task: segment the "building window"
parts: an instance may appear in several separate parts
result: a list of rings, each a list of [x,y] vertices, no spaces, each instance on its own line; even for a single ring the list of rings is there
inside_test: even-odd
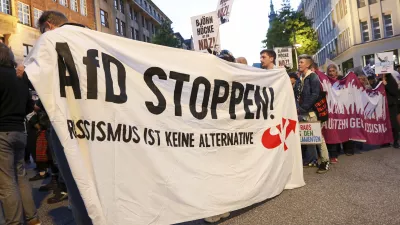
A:
[[[109,27],[108,18],[108,13],[105,11],[101,9],[100,11],[101,21],[101,25],[108,28]]]
[[[363,66],[365,66],[369,64],[371,65],[373,61],[374,63],[375,54],[371,54],[369,55],[364,55],[363,58]]]
[[[361,8],[366,6],[365,0],[358,0],[358,7]]]
[[[370,5],[373,4],[377,3],[377,0],[368,0]]]
[[[369,32],[368,25],[367,21],[363,21],[365,22],[361,22],[361,30],[363,42],[365,42],[369,41]]]
[[[31,26],[30,17],[30,6],[26,4],[19,2],[18,3],[18,12],[19,22],[25,25]]]
[[[138,40],[139,40],[139,32],[136,28],[135,31],[135,38],[133,39]]]
[[[120,0],[120,13],[121,11],[124,15],[125,12],[124,7],[124,0]]]
[[[34,25],[37,29],[39,27],[38,25],[38,21],[43,12],[44,11],[34,8]]]
[[[134,20],[137,22],[138,21],[137,18],[137,12],[135,11],[133,11],[134,16]]]
[[[114,0],[114,5],[115,9],[117,9],[118,11],[119,7],[118,1],[120,0]]]
[[[117,17],[116,20],[116,25],[115,23],[116,29],[116,33],[119,34],[120,34],[120,21]]]
[[[379,23],[379,18],[373,18],[372,21],[372,27],[374,39],[380,39],[381,37],[381,35]]]
[[[390,14],[386,15],[383,15],[385,30],[385,37],[389,37],[393,36],[393,30],[392,23],[392,19]]]
[[[129,6],[129,15],[131,20],[135,20],[134,19],[133,11],[131,6]]]
[[[0,12],[7,14],[10,14],[11,16],[10,5],[10,0],[0,0]]]
[[[86,16],[87,16],[87,4],[86,0],[80,0],[80,7],[81,15]]]
[[[70,0],[70,7],[73,11],[77,12],[78,10],[78,4],[77,0]]]
[[[59,0],[59,4],[64,6],[67,7],[68,6],[67,1],[68,0]]]
[[[30,51],[33,47],[32,45],[27,44],[23,44],[24,50],[24,57],[27,57],[28,56]]]
[[[122,36],[126,36],[126,27],[125,22],[121,21],[121,34]]]
[[[147,23],[146,19],[142,16],[142,23],[143,27],[147,29]]]
[[[135,39],[135,31],[133,27],[131,27],[131,38],[134,39]]]

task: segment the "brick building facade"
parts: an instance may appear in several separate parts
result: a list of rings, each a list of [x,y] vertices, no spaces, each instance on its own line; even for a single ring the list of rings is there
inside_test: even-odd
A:
[[[122,36],[136,40],[146,42],[151,42],[152,38],[156,33],[159,27],[164,20],[172,22],[151,0],[96,0],[96,12],[97,30],[103,32],[120,36]]]
[[[65,14],[71,22],[83,24],[93,29],[96,29],[94,5],[96,3],[92,0],[0,0],[0,41],[11,47],[18,63],[22,62],[33,46],[40,35],[40,33],[37,27],[37,21],[43,11],[50,10],[56,10]]]

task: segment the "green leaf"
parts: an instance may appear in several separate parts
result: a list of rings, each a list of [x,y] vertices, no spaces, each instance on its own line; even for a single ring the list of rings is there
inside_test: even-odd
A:
[[[271,22],[270,26],[266,35],[266,39],[262,41],[265,47],[271,49],[277,47],[294,46],[294,38],[296,35],[296,43],[302,45],[302,47],[297,49],[299,54],[305,54],[314,55],[318,50],[320,46],[318,41],[318,37],[316,31],[312,27],[313,21],[309,19],[305,16],[303,12],[294,11],[288,7],[284,7],[279,13],[275,19]]]
[[[155,44],[171,47],[180,48],[181,46],[178,39],[175,37],[174,32],[171,26],[171,23],[165,20],[161,25],[156,35],[153,36],[152,43]]]

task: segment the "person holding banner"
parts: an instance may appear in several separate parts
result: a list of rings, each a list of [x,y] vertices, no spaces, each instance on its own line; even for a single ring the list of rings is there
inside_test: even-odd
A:
[[[398,88],[397,83],[391,74],[384,74],[383,77],[383,81],[382,81],[385,86],[385,89],[387,94],[388,110],[389,108],[390,119],[392,127],[393,138],[394,142],[393,145],[394,148],[400,148],[398,141],[399,139],[399,125],[397,121],[398,109],[397,100],[398,102]]]
[[[230,212],[226,212],[226,213],[221,214],[209,217],[204,219],[206,222],[210,223],[214,223],[219,221],[222,219],[228,218],[230,216]],[[222,50],[218,57],[226,61],[230,62],[234,62],[236,61],[238,63],[233,56],[233,55],[230,51],[226,50]]]
[[[319,122],[317,114],[314,110],[314,106],[318,101],[320,95],[321,89],[321,85],[317,74],[312,71],[314,61],[311,56],[307,55],[301,55],[299,58],[299,70],[301,74],[299,86],[298,95],[296,99],[298,102],[297,109],[299,117],[299,122]],[[317,165],[318,159],[318,155],[316,145],[307,145],[305,148],[303,158],[303,166],[308,167]],[[323,158],[321,163],[317,172],[322,173],[329,171],[329,159],[325,159]],[[322,142],[324,146],[320,147],[326,149],[326,144],[324,145],[325,141],[323,140]]]
[[[276,63],[276,56],[277,56],[275,51],[269,49],[265,49],[260,52],[260,56],[261,68],[266,69],[273,69],[277,68]]]
[[[338,157],[340,152],[341,146],[342,144],[344,153],[348,156],[350,156],[354,155],[355,149],[355,145],[354,141],[350,140],[345,142],[336,144],[329,144],[328,147],[329,152],[330,156],[330,162],[333,164],[338,163]],[[344,78],[344,76],[339,75],[339,71],[337,65],[332,63],[333,64],[328,65],[327,70],[327,72],[328,76],[334,80],[340,80]]]
[[[63,147],[52,125],[49,129],[50,140],[53,147],[55,160],[57,161],[59,171],[61,174],[67,187],[69,200],[70,200],[71,208],[76,224],[81,225],[88,225],[92,224],[91,218],[88,215],[86,208],[76,183],[72,175],[72,173],[65,155]],[[44,11],[38,21],[39,29],[42,34],[55,29],[63,29],[59,27],[68,25],[71,26],[75,26],[86,27],[79,24],[69,23],[67,18],[63,13],[56,11]],[[36,71],[40,71],[45,67],[53,67],[56,65],[43,65],[38,62],[46,62],[46,57],[48,53],[44,51],[45,47],[41,48],[46,40],[41,37],[32,51],[32,54],[29,61],[25,62],[26,70],[28,76],[30,72],[35,73]]]
[[[329,151],[330,161],[333,165],[334,164],[338,163],[338,158],[341,147],[341,144],[339,143],[337,144],[327,144],[328,151]],[[327,76],[334,80],[337,80],[339,76],[337,66],[334,64],[330,64],[327,68]]]

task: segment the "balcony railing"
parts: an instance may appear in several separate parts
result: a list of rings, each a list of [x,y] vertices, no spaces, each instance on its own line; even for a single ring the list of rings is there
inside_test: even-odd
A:
[[[155,11],[151,10],[150,9],[149,5],[148,3],[146,8],[146,5],[145,7],[144,0],[135,0],[135,2],[139,7],[140,5],[141,9],[145,11],[157,21],[160,23],[162,23],[162,20],[161,19]]]

